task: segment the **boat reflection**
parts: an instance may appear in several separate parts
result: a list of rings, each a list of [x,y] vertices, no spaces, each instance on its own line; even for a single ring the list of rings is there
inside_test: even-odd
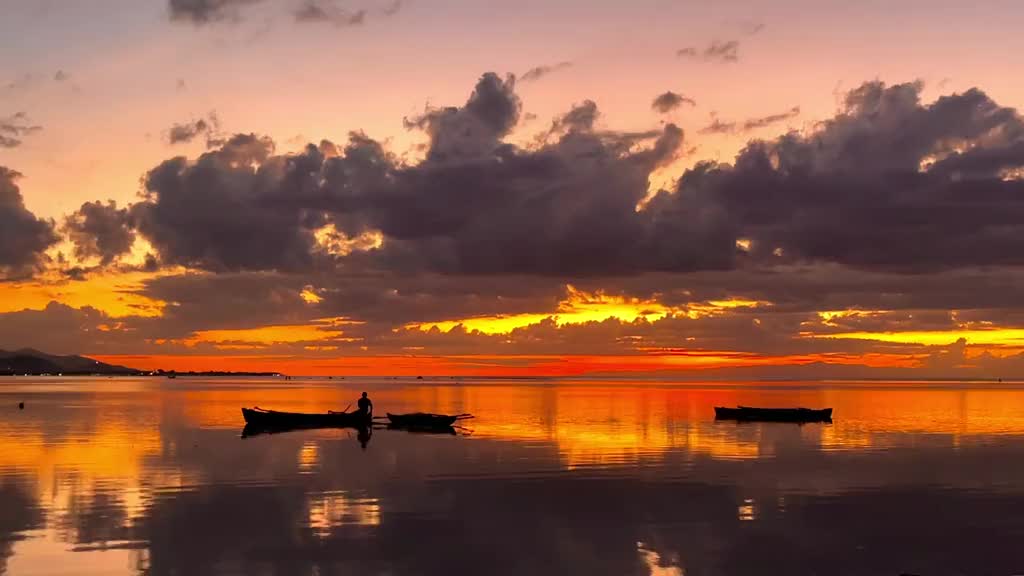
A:
[[[406,426],[391,424],[378,424],[371,426],[348,427],[328,426],[282,426],[269,428],[251,424],[247,424],[242,429],[240,437],[244,439],[262,435],[273,435],[294,432],[322,430],[337,430],[356,431],[358,440],[365,446],[372,437],[373,430],[380,430],[399,431],[412,434],[429,435],[470,435],[468,430],[460,427],[458,431],[455,426],[429,427]]]
[[[333,574],[441,575],[450,574],[745,575],[764,573],[765,565],[785,574],[1011,574],[1020,572],[1019,540],[1024,533],[1024,407],[1022,390],[905,389],[700,387],[533,384],[396,387],[375,392],[375,402],[395,408],[478,413],[471,439],[452,441],[443,437],[463,430],[393,432],[385,427],[242,431],[262,440],[238,442],[238,406],[269,400],[283,408],[308,412],[342,404],[352,391],[313,384],[279,390],[256,383],[184,382],[189,388],[124,390],[106,382],[34,394],[26,410],[0,420],[0,574],[51,574],[66,565],[65,573],[110,575]],[[833,425],[717,424],[713,405],[835,405],[840,417]]]

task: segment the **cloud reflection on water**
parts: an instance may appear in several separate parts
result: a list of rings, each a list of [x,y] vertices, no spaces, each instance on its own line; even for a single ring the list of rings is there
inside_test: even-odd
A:
[[[343,406],[355,388],[307,383],[298,387],[146,383],[133,390],[103,382],[82,383],[42,394],[0,383],[0,400],[31,393],[28,410],[0,422],[0,564],[9,574],[87,573],[120,574],[571,574],[761,574],[768,565],[777,573],[880,574],[1014,573],[1021,570],[1017,543],[1024,532],[1024,403],[1019,390],[960,390],[946,386],[915,390],[805,387],[709,387],[534,385],[381,386],[373,395],[378,406],[478,413],[472,437],[437,437],[378,431],[363,452],[353,432],[321,430],[239,439],[238,406],[258,402],[286,409]],[[832,426],[714,423],[708,415],[713,404],[825,403],[837,408],[837,421]]]

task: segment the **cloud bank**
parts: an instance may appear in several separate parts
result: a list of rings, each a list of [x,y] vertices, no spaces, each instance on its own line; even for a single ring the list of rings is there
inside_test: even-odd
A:
[[[921,351],[918,345],[829,339],[842,333],[960,329],[964,326],[1014,326],[1021,322],[1019,282],[1024,280],[1024,119],[977,88],[923,102],[921,84],[866,83],[849,92],[835,115],[801,131],[750,141],[730,162],[700,162],[679,174],[670,187],[651,191],[652,174],[669,168],[688,142],[682,130],[671,123],[650,131],[628,132],[601,129],[599,104],[586,99],[556,117],[540,139],[522,146],[509,141],[523,114],[514,78],[483,74],[461,106],[429,107],[404,123],[428,138],[422,161],[407,163],[366,133],[354,132],[343,142],[321,141],[295,153],[279,153],[271,138],[239,133],[194,158],[170,157],[146,173],[140,200],[126,207],[100,202],[84,204],[63,226],[79,256],[114,264],[139,237],[151,245],[160,264],[190,271],[150,280],[140,293],[168,304],[162,318],[130,318],[135,342],[166,341],[170,349],[213,352],[236,341],[184,343],[203,330],[315,323],[331,317],[351,323],[310,342],[263,343],[261,350],[283,353],[304,346],[351,351],[429,350],[438,353],[620,353],[713,351],[798,356],[807,362],[848,362],[848,355],[953,354],[954,350]],[[24,210],[12,171],[5,174],[7,230],[19,229],[20,249],[4,252],[0,264],[22,271],[38,267],[44,251],[56,241],[53,227]],[[434,321],[527,315],[529,321],[498,333],[409,327]],[[610,304],[664,312],[565,324],[543,314]],[[799,114],[797,109],[733,124],[737,132],[769,127]],[[964,361],[994,366],[1003,360],[964,356]]]

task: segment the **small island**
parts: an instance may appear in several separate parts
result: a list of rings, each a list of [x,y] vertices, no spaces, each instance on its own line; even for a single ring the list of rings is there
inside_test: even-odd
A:
[[[191,371],[162,370],[150,371],[104,363],[88,357],[76,355],[52,355],[29,347],[13,351],[0,350],[0,376],[128,376],[143,377],[147,376],[168,378],[185,377],[280,377],[291,378],[278,372]]]

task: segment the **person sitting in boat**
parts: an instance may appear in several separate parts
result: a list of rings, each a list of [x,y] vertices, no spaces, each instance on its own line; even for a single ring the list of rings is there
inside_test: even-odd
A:
[[[358,413],[366,417],[372,416],[373,406],[372,401],[368,397],[367,392],[362,392],[362,396],[357,403],[358,409]]]

